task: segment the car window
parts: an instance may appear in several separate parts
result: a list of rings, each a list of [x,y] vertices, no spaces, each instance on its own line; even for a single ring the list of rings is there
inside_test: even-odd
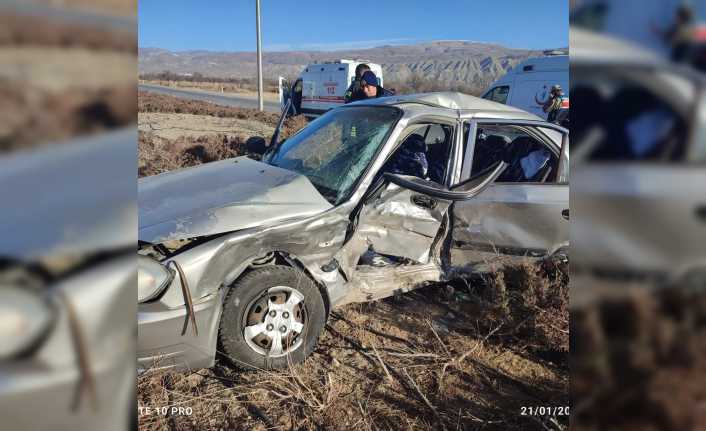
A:
[[[598,162],[678,162],[685,158],[688,131],[687,122],[668,101],[644,86],[618,79],[603,79],[599,81],[600,87],[595,87],[586,82],[578,84],[572,91],[575,101],[572,118],[573,151],[580,157],[576,160]]]
[[[499,103],[506,104],[509,92],[509,86],[499,86],[494,88],[485,95],[484,98]]]
[[[509,164],[505,171],[495,182],[502,183],[521,183],[525,182],[540,183],[551,183],[555,181],[558,169],[558,155],[548,145],[528,132],[529,128],[505,124],[479,124],[476,133],[470,177],[477,175],[493,167],[502,160]]]
[[[363,173],[394,126],[399,118],[400,112],[397,108],[361,106],[363,107],[348,107],[330,111],[320,117],[296,134],[285,141],[281,145],[267,160],[270,164],[299,173],[307,177],[322,195],[333,204],[341,203]]]
[[[399,146],[390,157],[380,173],[388,172],[415,176],[433,181],[440,184],[444,184],[446,171],[453,140],[453,127],[449,125],[436,124],[412,125],[414,131],[410,133],[403,133],[402,141]]]

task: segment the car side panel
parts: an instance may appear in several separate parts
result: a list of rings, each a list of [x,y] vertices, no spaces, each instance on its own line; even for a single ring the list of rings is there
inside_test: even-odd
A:
[[[569,208],[569,186],[556,184],[493,184],[472,200],[454,203],[453,212],[452,243],[454,248],[469,251],[463,254],[466,264],[480,263],[500,254],[518,258],[525,256],[541,256],[550,254],[569,244],[569,220],[561,213]]]
[[[356,234],[365,239],[368,244],[372,245],[376,252],[401,257],[406,257],[422,263],[429,263],[431,246],[440,228],[442,220],[451,202],[439,199],[432,199],[437,203],[433,209],[423,208],[414,204],[413,200],[418,197],[419,193],[390,184],[383,192],[380,197],[364,207],[361,213],[359,224]]]

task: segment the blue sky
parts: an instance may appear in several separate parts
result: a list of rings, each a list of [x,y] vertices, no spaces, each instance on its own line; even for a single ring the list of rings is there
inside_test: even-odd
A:
[[[365,0],[345,1],[301,0],[261,0],[261,18],[263,45],[264,51],[317,50],[330,50],[356,48],[366,48],[388,44],[408,44],[432,40],[467,40],[498,43],[509,47],[538,49],[568,46],[568,0],[562,0]],[[217,51],[255,51],[255,0],[142,0],[138,2],[139,47],[156,47],[179,51],[199,49]]]

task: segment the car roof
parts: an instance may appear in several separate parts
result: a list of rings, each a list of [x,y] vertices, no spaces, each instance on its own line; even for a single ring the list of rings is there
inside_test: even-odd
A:
[[[594,64],[619,65],[628,64],[658,66],[668,63],[655,53],[630,42],[618,38],[605,35],[590,31],[572,28],[570,34],[571,58],[571,62],[586,62]]]
[[[541,118],[518,108],[458,92],[436,92],[405,95],[397,95],[355,102],[350,105],[377,105],[396,106],[406,111],[427,111],[432,110],[434,114],[465,118],[495,118],[529,120],[541,120]]]
[[[677,73],[681,76],[689,79],[693,84],[706,85],[706,77],[698,71],[686,65],[673,63],[653,52],[628,41],[586,30],[572,29],[570,34],[571,54],[571,61],[572,67],[591,67],[596,66],[612,68],[630,68],[634,70],[645,69]]]

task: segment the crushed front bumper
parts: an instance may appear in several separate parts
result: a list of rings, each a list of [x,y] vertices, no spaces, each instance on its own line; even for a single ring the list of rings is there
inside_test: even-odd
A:
[[[225,288],[215,293],[194,301],[193,306],[196,328],[194,328],[186,306],[171,309],[159,302],[138,305],[138,344],[137,349],[138,371],[142,372],[152,369],[174,368],[179,369],[194,369],[214,366],[215,361],[218,327],[222,310],[223,297]]]

